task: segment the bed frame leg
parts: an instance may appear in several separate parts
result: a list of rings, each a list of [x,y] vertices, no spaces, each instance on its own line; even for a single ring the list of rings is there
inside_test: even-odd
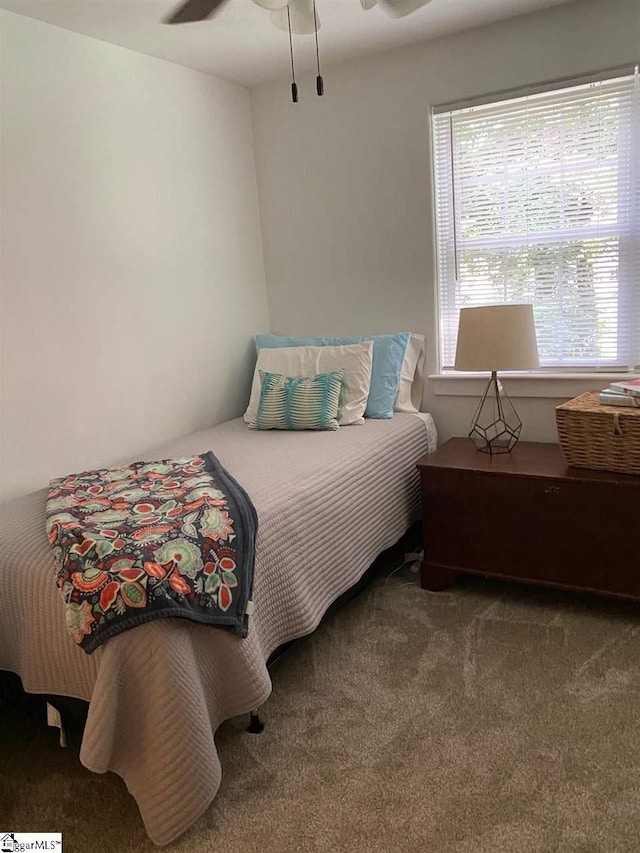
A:
[[[250,722],[247,731],[253,734],[259,734],[263,732],[265,727],[259,716],[258,710],[255,710],[250,713]]]

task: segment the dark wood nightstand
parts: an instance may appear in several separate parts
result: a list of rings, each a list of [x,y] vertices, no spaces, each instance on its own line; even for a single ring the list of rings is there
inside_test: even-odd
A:
[[[596,592],[630,598],[640,598],[640,477],[587,469],[568,468],[558,445],[522,442],[510,453],[491,456],[478,451],[468,439],[453,438],[418,463],[421,478],[424,548],[421,585],[428,590],[443,590],[462,572]]]

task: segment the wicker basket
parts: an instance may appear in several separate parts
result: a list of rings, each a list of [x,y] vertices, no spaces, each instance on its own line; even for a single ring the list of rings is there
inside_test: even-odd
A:
[[[560,444],[568,465],[577,467],[607,470],[640,475],[640,408],[603,405],[599,403],[599,391],[585,393],[557,407],[556,418]]]

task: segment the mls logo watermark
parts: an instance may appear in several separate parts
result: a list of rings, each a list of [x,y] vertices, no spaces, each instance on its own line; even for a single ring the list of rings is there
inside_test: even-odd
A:
[[[59,853],[63,850],[62,837],[62,833],[4,833],[0,832],[0,853],[29,853],[29,851],[54,851],[54,853]]]

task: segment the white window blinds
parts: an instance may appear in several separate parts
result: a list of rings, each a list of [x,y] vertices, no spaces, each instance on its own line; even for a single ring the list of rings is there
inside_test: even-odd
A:
[[[628,370],[640,365],[640,91],[637,68],[629,74],[469,107],[434,110],[433,122],[440,321],[441,368],[453,368],[459,311],[462,306],[518,302],[533,302],[542,367],[565,370],[593,369]]]

